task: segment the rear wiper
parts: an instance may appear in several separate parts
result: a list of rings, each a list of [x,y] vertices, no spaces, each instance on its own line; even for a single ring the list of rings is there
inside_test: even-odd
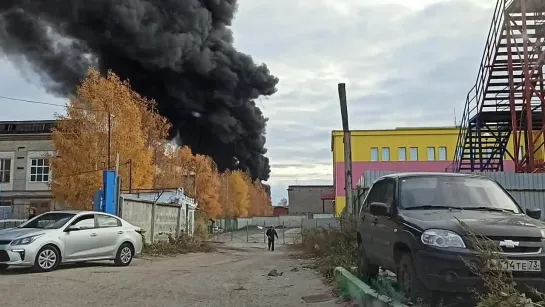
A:
[[[405,208],[403,208],[407,210],[422,209],[441,209],[458,210],[462,210],[465,208],[458,207],[446,206],[428,205],[422,205],[420,206],[416,206]]]
[[[482,206],[480,207],[467,207],[463,208],[466,210],[470,210],[487,211],[502,212],[506,212],[515,213],[515,211],[514,210],[499,208]]]

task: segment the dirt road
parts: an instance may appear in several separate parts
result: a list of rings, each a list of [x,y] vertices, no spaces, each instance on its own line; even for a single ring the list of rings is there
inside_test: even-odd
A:
[[[278,244],[276,251],[269,253],[263,243],[250,243],[233,241],[217,245],[218,249],[217,253],[183,255],[175,258],[153,259],[136,259],[131,266],[123,268],[113,267],[109,263],[62,267],[55,272],[39,274],[31,274],[21,270],[10,270],[0,275],[0,295],[3,307],[28,306],[56,307],[137,306],[147,307],[194,306],[218,307],[269,306],[287,307],[308,306],[322,307],[341,306],[333,299],[328,301],[308,304],[301,297],[328,294],[330,289],[323,285],[319,276],[311,269],[305,268],[305,263],[288,256],[287,247]],[[284,273],[277,277],[266,276],[272,268]],[[295,267],[299,271],[290,271]]]

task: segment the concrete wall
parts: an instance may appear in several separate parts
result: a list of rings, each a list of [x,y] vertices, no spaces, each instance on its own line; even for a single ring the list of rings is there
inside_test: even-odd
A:
[[[292,216],[268,217],[253,217],[247,218],[225,219],[220,219],[215,222],[226,231],[242,229],[249,227],[253,227],[260,226],[265,227],[276,226],[274,227],[282,226],[286,228],[300,228],[337,227],[340,225],[337,219],[331,217],[309,218],[303,215],[297,216],[290,215]]]
[[[288,187],[288,194],[289,214],[292,215],[306,214],[321,213],[334,213],[333,201],[329,200],[322,202],[321,198],[322,194],[333,194],[334,190],[333,185],[325,185],[321,186],[315,185],[310,185],[306,186],[300,185],[293,185]]]
[[[305,229],[318,228],[335,228],[340,226],[339,220],[334,218],[319,218],[317,219],[303,219],[301,228]]]
[[[266,227],[273,226],[282,226],[288,228],[297,228],[301,227],[301,221],[307,216],[301,215],[294,216],[292,215],[284,215],[286,216],[272,217],[254,217],[244,218],[226,219],[222,219],[216,220],[217,225],[221,227],[226,230],[232,230],[243,229],[247,226],[262,226]]]
[[[155,216],[153,213],[153,201],[142,199],[137,200],[122,198],[121,205],[121,217],[134,225],[142,228],[145,232],[145,236],[148,243],[160,240],[168,240],[167,233],[175,234],[179,231],[185,231],[186,227],[186,207],[176,204],[159,203],[155,205]],[[194,218],[193,209],[189,209],[189,230],[190,234],[194,234]]]

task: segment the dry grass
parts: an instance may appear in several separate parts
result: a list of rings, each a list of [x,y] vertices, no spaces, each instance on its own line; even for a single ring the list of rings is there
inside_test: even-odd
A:
[[[168,234],[168,240],[151,243],[145,243],[143,247],[143,254],[150,256],[173,256],[181,254],[200,252],[211,252],[215,250],[208,241],[198,236],[189,236],[183,233],[179,237],[175,238],[172,234]]]

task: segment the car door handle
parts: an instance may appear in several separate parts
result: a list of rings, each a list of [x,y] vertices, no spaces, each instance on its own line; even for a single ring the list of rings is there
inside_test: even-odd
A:
[[[92,233],[91,236],[94,237],[98,235],[97,233]]]
[[[125,232],[121,231],[118,231],[118,234],[123,234]]]

